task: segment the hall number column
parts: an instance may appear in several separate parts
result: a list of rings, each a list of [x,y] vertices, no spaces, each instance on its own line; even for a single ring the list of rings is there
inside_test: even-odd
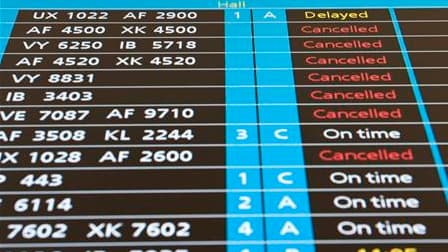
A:
[[[226,86],[226,157],[227,205],[227,252],[265,252],[264,245],[264,228],[260,162],[257,103],[254,68],[254,57],[252,35],[251,11],[247,9],[229,10],[225,10]]]

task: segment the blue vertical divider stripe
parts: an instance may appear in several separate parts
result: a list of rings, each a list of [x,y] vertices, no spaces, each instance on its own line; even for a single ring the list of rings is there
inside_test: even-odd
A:
[[[227,221],[227,230],[228,252],[264,252],[264,232],[262,198],[261,194],[260,161],[258,146],[259,141],[258,135],[255,84],[253,55],[251,19],[250,10],[244,9],[232,10],[225,10],[225,60],[226,72],[225,76],[226,90],[226,124],[226,143],[231,145],[226,148],[226,177],[227,189],[234,190],[251,190],[251,192],[228,192],[226,203],[228,216]],[[245,104],[245,106],[235,106],[235,104]]]
[[[297,192],[292,189],[307,189],[307,182],[303,151],[302,146],[292,146],[287,144],[296,143],[301,143],[300,118],[296,100],[295,83],[291,55],[284,52],[290,52],[287,18],[285,10],[279,9],[258,9],[253,11],[255,55],[259,109],[260,136],[263,182],[265,191],[264,196],[267,248],[267,252],[314,252],[312,224],[310,214],[309,197],[307,191]],[[277,38],[274,44],[268,37],[273,36]],[[283,217],[271,217],[278,214]],[[295,217],[300,215],[304,217]]]
[[[252,0],[238,1],[216,0],[196,0],[192,1],[178,0],[165,0],[161,1],[151,0],[146,1],[140,0],[82,0],[70,1],[66,0],[62,1],[48,0],[2,0],[0,3],[1,6],[7,8],[223,8],[230,7],[229,3],[234,2],[241,3],[240,7],[249,8],[271,8],[269,7],[283,8],[362,8],[360,7],[384,8],[388,6],[395,7],[424,7],[428,8],[433,7],[447,6],[447,0],[380,0],[370,1],[348,0],[329,0],[309,1],[287,0]]]
[[[415,74],[413,67],[402,32],[394,9],[390,8],[389,11],[391,19],[392,20],[399,45],[402,52],[403,58],[405,63],[416,101],[418,104],[418,108],[421,118],[423,122],[424,129],[427,137],[440,179],[442,187],[443,187],[447,204],[448,204],[448,180],[441,154],[436,140],[424,102],[423,97],[420,90],[418,81]]]
[[[17,9],[1,9],[0,7],[0,63],[1,63],[3,59],[3,55],[6,49],[10,35],[14,25],[18,11]]]

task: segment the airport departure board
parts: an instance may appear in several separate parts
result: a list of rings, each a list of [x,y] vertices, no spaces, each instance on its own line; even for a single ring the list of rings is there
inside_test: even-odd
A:
[[[0,0],[0,252],[448,252],[448,4],[446,0],[406,1],[296,0],[189,0],[72,0]]]

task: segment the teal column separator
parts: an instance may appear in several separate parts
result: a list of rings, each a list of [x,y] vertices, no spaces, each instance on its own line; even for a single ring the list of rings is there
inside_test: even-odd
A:
[[[18,10],[16,9],[2,9],[0,5],[0,65],[2,62],[4,53],[7,47],[10,35],[13,28],[17,16]]]
[[[392,7],[389,10],[390,15],[403,57],[405,64],[410,80],[415,98],[418,105],[418,109],[423,122],[424,128],[431,150],[434,161],[441,181],[441,185],[445,194],[445,198],[448,205],[448,182],[447,175],[445,171],[444,165],[440,151],[437,144],[436,138],[431,125],[430,121],[419,86],[408,51],[406,45],[395,11]]]

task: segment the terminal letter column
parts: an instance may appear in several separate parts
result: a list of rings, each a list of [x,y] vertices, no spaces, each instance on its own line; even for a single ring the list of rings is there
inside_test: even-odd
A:
[[[256,56],[256,68],[259,109],[260,136],[262,164],[262,177],[264,194],[267,252],[314,252],[313,234],[309,209],[308,191],[303,157],[299,118],[296,103],[293,73],[288,36],[288,29],[286,21],[286,14],[284,10],[253,10],[254,37]]]

